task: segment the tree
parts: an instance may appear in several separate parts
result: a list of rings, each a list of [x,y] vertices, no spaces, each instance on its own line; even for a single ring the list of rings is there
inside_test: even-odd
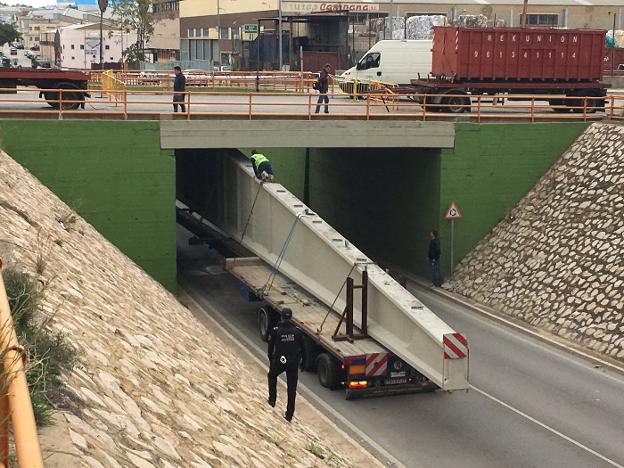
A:
[[[144,53],[145,47],[154,29],[154,20],[151,8],[151,0],[112,0],[111,5],[113,9],[113,13],[116,17],[120,18],[121,28],[124,32],[136,31],[138,40],[123,53],[128,62],[135,63],[144,60]]]
[[[13,42],[16,40],[21,38],[20,34],[15,28],[12,24],[7,23],[3,22],[0,22],[0,44],[4,45],[8,42]]]

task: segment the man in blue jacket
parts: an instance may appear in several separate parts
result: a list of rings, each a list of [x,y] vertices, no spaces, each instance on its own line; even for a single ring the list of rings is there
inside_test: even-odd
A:
[[[173,102],[174,112],[178,112],[178,105],[179,105],[182,113],[186,112],[185,105],[185,97],[186,79],[182,72],[180,66],[174,67],[175,75],[173,87],[174,94],[173,97]]]

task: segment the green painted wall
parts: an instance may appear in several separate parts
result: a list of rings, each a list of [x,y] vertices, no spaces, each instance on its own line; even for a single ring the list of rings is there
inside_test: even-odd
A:
[[[442,151],[441,161],[439,221],[440,238],[443,251],[442,265],[444,274],[450,273],[450,222],[442,219],[451,201],[455,200],[464,218],[455,222],[455,248],[454,263],[458,263],[479,240],[483,238],[530,189],[586,128],[589,123],[550,123],[484,124],[456,123],[455,149]]]
[[[422,245],[426,242],[428,232],[437,226],[436,217],[439,204],[440,164],[439,150],[418,149],[351,149],[311,150],[310,171],[310,206],[359,248],[375,260],[401,266],[424,275],[426,270],[425,255]]]
[[[5,151],[37,177],[66,203],[72,207],[101,233],[153,277],[173,292],[176,286],[175,204],[175,162],[170,151],[161,151],[159,145],[159,122],[66,121],[2,120],[0,124],[0,144]]]

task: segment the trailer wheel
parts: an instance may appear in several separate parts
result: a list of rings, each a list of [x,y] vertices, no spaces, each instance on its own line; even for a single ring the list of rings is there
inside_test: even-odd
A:
[[[337,368],[336,360],[326,353],[322,353],[317,358],[316,363],[319,382],[322,386],[333,390],[338,387]]]
[[[62,92],[63,101],[81,101],[79,102],[63,102],[63,110],[71,110],[78,109],[82,102],[84,102],[84,94],[75,84],[67,82],[69,83],[61,83],[55,84],[56,88],[65,90]],[[48,91],[43,93],[46,100],[51,107],[55,109],[59,108],[60,103],[54,101],[59,101],[59,92]],[[69,91],[74,90],[76,91]]]
[[[271,331],[274,327],[277,322],[276,314],[273,310],[268,307],[261,307],[258,312],[258,325],[261,337],[263,341],[267,342]]]
[[[549,104],[554,112],[561,113],[566,113],[570,111],[570,108],[567,107],[566,104],[563,99],[549,99]]]
[[[441,102],[444,106],[441,108],[441,112],[457,113],[470,112],[471,101],[466,92],[462,90],[458,89],[452,89],[444,93],[450,96],[443,96]]]

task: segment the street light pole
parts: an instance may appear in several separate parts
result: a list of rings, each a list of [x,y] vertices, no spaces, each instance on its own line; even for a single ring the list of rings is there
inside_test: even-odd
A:
[[[108,6],[108,0],[98,0],[98,4],[100,11],[100,40],[99,63],[99,70],[101,71],[103,68],[103,15]]]
[[[221,29],[220,20],[220,4],[219,0],[217,0],[217,4],[216,2],[217,8],[217,41],[218,61],[219,65],[221,65],[221,61],[220,42]]]
[[[278,0],[278,24],[279,34],[278,38],[279,58],[279,70],[281,71],[283,67],[283,42],[282,19],[282,4],[281,0]]]

